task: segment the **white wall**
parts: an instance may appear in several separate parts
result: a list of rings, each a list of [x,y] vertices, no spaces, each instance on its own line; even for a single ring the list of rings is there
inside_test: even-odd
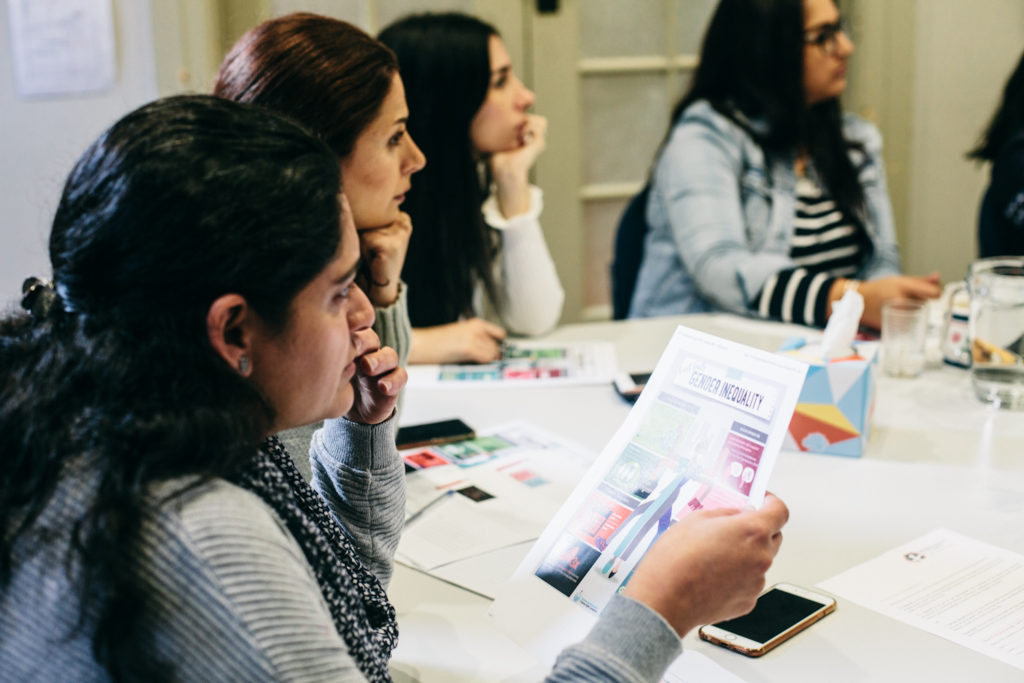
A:
[[[916,49],[914,72],[907,227],[903,246],[904,264],[906,271],[922,273],[937,269],[945,281],[963,278],[968,264],[975,258],[978,209],[989,171],[963,158],[991,117],[1005,83],[1024,48],[1024,3],[1019,0],[917,0],[917,19],[914,26]]]
[[[116,82],[111,90],[99,94],[30,100],[21,99],[15,90],[12,54],[6,2],[0,3],[0,307],[20,300],[20,283],[30,275],[48,277],[50,273],[47,245],[49,227],[65,177],[76,159],[95,137],[126,112],[156,96],[149,0],[114,0],[116,48]]]

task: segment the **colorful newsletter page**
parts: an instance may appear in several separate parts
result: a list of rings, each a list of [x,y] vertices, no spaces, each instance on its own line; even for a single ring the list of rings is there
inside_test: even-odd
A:
[[[643,392],[627,418],[538,540],[490,609],[500,626],[548,663],[565,646],[582,638],[614,594],[623,589],[650,545],[674,522],[695,510],[760,505],[808,368],[803,362],[679,327],[665,350]]]
[[[560,343],[520,340],[503,344],[502,359],[491,363],[479,364],[416,365],[408,367],[409,387],[475,387],[501,387],[553,385],[610,384],[618,368],[614,344],[607,342],[588,342]]]

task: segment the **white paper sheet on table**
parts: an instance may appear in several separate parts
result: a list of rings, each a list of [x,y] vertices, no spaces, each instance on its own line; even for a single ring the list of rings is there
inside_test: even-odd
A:
[[[850,569],[819,584],[824,589],[888,616],[948,639],[1024,670],[1024,556],[945,529],[936,529],[928,534],[889,551],[874,559]]]
[[[516,341],[504,344],[502,359],[493,363],[481,364],[419,365],[408,366],[408,387],[465,387],[468,383],[474,387],[501,387],[588,384],[610,384],[618,369],[614,345],[609,342],[581,342],[569,343]]]
[[[395,559],[418,569],[430,570],[504,547],[536,539],[582,476],[594,456],[591,452],[529,423],[517,421],[480,431],[477,439],[447,446],[412,449],[402,452],[407,462],[430,462],[437,458],[451,458],[463,465],[443,464],[427,467],[407,475],[407,517],[422,508],[444,491],[474,487],[492,497],[478,501],[464,495],[456,494],[431,507],[421,516],[412,521],[403,533]],[[482,447],[494,449],[477,452]]]
[[[643,392],[627,418],[516,571],[508,586],[498,595],[491,612],[500,626],[544,662],[552,662],[562,647],[583,637],[606,604],[626,583],[650,544],[671,524],[695,509],[760,505],[807,371],[806,363],[679,327],[666,348]]]
[[[708,657],[698,652],[691,650],[687,650],[671,664],[662,679],[662,683],[745,683],[743,679],[724,668]]]

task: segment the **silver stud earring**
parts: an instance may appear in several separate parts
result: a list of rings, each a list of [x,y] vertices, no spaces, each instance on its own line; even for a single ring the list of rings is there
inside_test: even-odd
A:
[[[238,365],[240,373],[244,374],[248,373],[249,369],[249,360],[247,356],[244,355],[240,356]]]

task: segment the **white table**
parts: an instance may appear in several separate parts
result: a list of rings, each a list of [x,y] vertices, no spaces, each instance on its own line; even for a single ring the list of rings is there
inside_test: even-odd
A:
[[[975,401],[966,371],[939,365],[913,380],[879,377],[872,434],[864,458],[855,459],[793,452],[782,453],[769,485],[789,506],[791,515],[782,549],[769,573],[768,582],[786,581],[809,586],[940,526],[1019,552],[1024,552],[1024,413],[1001,411]],[[683,647],[701,651],[748,682],[960,681],[993,682],[1024,680],[1024,672],[841,599],[837,613],[762,658],[752,660],[687,636]],[[498,631],[485,614],[490,600],[423,573],[399,565],[389,591],[398,612],[401,640],[391,665],[397,681],[538,680],[543,674],[529,655]],[[499,389],[418,389],[406,395],[402,422],[409,424],[456,416],[479,428],[514,419],[527,419],[599,452],[630,409],[608,386]],[[604,340],[615,342],[622,370],[645,371],[652,369],[678,323],[772,351],[789,335],[814,333],[802,328],[719,315],[565,326],[546,337],[553,341]],[[528,548],[524,544],[447,568],[447,577],[483,571],[511,573]]]

